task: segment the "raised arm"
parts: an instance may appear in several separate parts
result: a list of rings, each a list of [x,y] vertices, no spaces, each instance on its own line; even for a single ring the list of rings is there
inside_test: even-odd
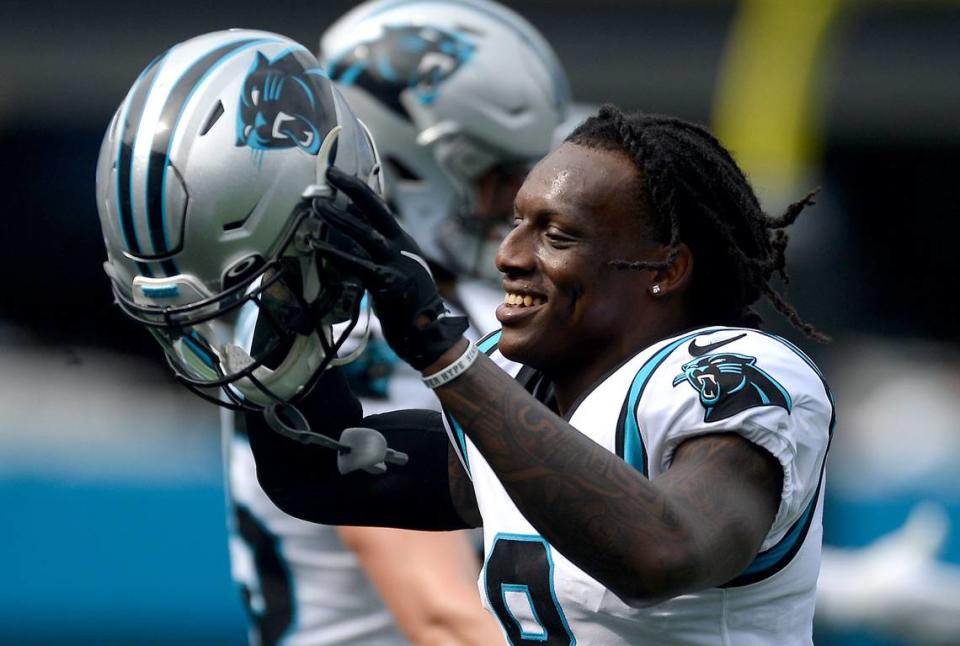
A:
[[[782,473],[779,463],[767,452],[737,435],[707,435],[686,441],[677,449],[671,470],[651,481],[618,457],[589,439],[541,404],[483,355],[461,376],[436,391],[445,407],[456,417],[499,478],[521,513],[560,552],[631,605],[647,605],[687,592],[721,584],[733,578],[753,559],[772,523],[778,506]],[[456,358],[464,348],[458,345],[437,362],[437,369]]]

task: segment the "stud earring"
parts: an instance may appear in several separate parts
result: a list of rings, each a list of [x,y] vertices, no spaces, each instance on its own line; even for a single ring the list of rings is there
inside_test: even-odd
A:
[[[661,291],[661,289],[660,285],[656,284],[655,284],[650,287],[650,292],[654,295],[659,295]]]

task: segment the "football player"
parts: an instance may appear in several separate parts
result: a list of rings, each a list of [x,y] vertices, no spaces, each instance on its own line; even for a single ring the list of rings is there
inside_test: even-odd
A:
[[[593,644],[810,644],[820,554],[824,464],[834,421],[833,397],[817,367],[793,344],[761,330],[754,303],[763,297],[809,337],[823,339],[770,284],[785,273],[786,232],[811,196],[774,218],[763,213],[750,185],[728,152],[704,129],[676,118],[624,113],[607,105],[533,169],[517,195],[514,227],[496,253],[505,297],[496,314],[503,328],[471,346],[462,336],[467,322],[447,313],[415,242],[398,226],[387,206],[361,182],[333,168],[326,175],[338,198],[350,197],[346,210],[326,197],[308,198],[302,205],[351,243],[316,237],[309,246],[366,286],[390,346],[433,387],[444,407],[443,418],[409,410],[362,418],[340,373],[329,369],[302,407],[317,431],[344,439],[341,424],[377,429],[411,460],[376,478],[360,472],[341,477],[329,452],[293,441],[251,415],[249,432],[261,483],[276,505],[293,515],[317,522],[442,529],[483,526],[485,557],[480,583],[484,604],[497,617],[510,643]]]

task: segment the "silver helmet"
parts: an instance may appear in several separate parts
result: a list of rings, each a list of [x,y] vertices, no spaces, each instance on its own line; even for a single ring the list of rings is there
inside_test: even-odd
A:
[[[378,0],[357,6],[329,28],[320,39],[320,60],[362,120],[371,128],[383,158],[388,195],[401,221],[432,261],[455,273],[498,277],[492,260],[510,213],[484,213],[484,190],[496,190],[497,174],[512,184],[507,206],[529,167],[550,150],[555,128],[564,120],[570,97],[569,83],[555,53],[540,33],[516,12],[488,0]]]
[[[114,115],[103,140],[97,170],[97,201],[107,254],[105,266],[117,302],[126,314],[146,326],[160,342],[177,377],[193,388],[218,387],[236,405],[255,407],[296,397],[331,362],[346,332],[336,336],[332,326],[351,327],[357,320],[362,288],[317,258],[308,241],[327,235],[309,207],[309,194],[324,191],[325,170],[331,163],[380,189],[379,162],[372,139],[306,48],[283,36],[262,31],[230,30],[201,35],[172,47],[145,68]]]

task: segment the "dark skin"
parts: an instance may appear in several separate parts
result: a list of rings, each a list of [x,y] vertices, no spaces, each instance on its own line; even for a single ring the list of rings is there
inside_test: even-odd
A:
[[[531,297],[533,306],[503,305],[497,311],[504,330],[499,346],[505,356],[540,369],[554,383],[558,410],[549,410],[483,355],[466,373],[436,391],[445,408],[456,417],[497,475],[523,516],[560,552],[632,606],[649,605],[681,594],[722,584],[739,574],[755,557],[777,511],[782,483],[782,468],[770,454],[736,434],[707,435],[687,440],[677,449],[669,471],[651,480],[576,430],[561,417],[576,399],[610,370],[655,341],[691,327],[685,315],[685,296],[692,276],[693,254],[684,246],[674,264],[662,271],[622,271],[609,266],[609,260],[665,259],[667,248],[651,237],[636,207],[637,169],[623,153],[565,144],[535,167],[516,197],[515,227],[502,244],[497,260],[506,293]],[[472,524],[480,523],[473,492],[457,460],[450,459],[451,491],[461,517]],[[430,375],[454,361],[467,346],[463,340],[423,372]],[[654,283],[662,288],[656,296],[649,289]]]

